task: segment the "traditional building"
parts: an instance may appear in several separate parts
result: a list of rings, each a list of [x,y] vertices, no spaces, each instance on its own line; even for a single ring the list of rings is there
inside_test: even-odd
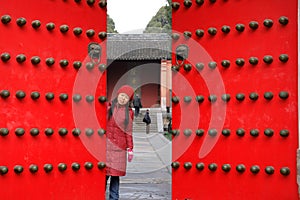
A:
[[[109,100],[119,86],[120,85],[127,84],[132,86],[142,99],[143,107],[159,107],[165,109],[170,107],[171,83],[171,36],[165,33],[160,34],[154,33],[156,34],[109,34],[107,42],[107,90]]]

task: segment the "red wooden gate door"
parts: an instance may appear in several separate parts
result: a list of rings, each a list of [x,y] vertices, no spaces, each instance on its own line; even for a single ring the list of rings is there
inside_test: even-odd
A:
[[[298,194],[296,178],[296,154],[298,143],[297,43],[297,1],[265,0],[253,0],[249,1],[237,0],[177,0],[172,2],[173,14],[173,34],[172,57],[173,78],[172,87],[173,93],[172,102],[173,130],[172,195],[172,199],[223,199],[263,199],[298,199]]]
[[[106,75],[105,71],[106,57],[105,47],[106,35],[106,1],[84,0],[48,0],[38,1],[34,0],[22,1],[13,0],[11,1],[1,1],[0,12],[1,21],[0,26],[0,72],[1,76],[0,87],[1,116],[0,125],[0,177],[1,199],[104,199],[104,177],[105,157],[103,151],[105,146],[104,137],[105,128]]]

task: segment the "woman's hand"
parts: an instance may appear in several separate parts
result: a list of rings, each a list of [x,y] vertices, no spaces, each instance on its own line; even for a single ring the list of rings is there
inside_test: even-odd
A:
[[[131,162],[133,158],[133,150],[131,149],[129,149],[127,150],[128,154],[128,162]]]

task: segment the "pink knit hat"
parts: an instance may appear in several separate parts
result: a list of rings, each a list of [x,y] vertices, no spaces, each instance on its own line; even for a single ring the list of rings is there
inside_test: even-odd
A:
[[[123,93],[127,94],[131,101],[133,98],[134,91],[131,86],[127,85],[125,85],[120,88],[119,89],[117,93],[117,95],[121,93]]]

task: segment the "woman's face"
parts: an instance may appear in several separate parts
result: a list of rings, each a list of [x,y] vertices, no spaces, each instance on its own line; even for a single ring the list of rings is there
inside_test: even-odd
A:
[[[129,100],[129,98],[127,94],[123,93],[119,93],[118,98],[117,96],[118,104],[123,105],[127,104]]]

